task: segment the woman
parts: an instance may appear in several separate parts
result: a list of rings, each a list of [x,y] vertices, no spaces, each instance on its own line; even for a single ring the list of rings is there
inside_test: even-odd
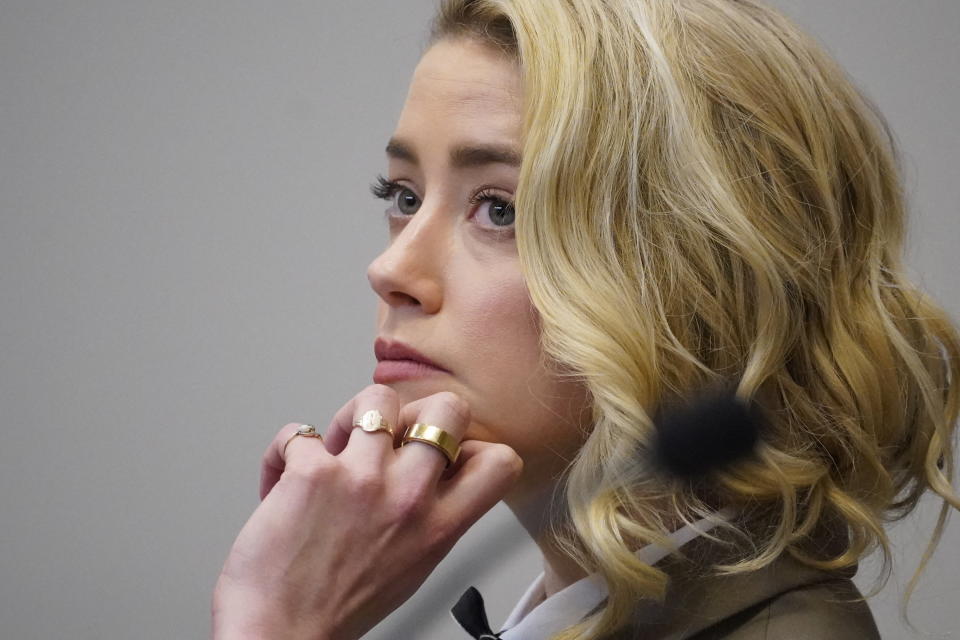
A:
[[[311,428],[287,424],[264,454],[260,505],[237,537],[212,598],[214,637],[359,638],[413,594],[461,535],[500,499],[505,501],[540,547],[545,568],[506,622],[501,638],[879,638],[868,608],[851,580],[860,557],[879,546],[888,568],[890,550],[882,523],[907,515],[927,489],[944,499],[926,560],[959,498],[951,485],[955,428],[960,406],[960,337],[946,315],[905,278],[901,257],[906,216],[895,147],[884,120],[827,55],[780,14],[754,0],[443,0],[388,150],[389,178],[381,177],[373,193],[388,200],[389,245],[367,270],[379,300],[376,383],[346,402],[319,439]],[[761,409],[766,422],[749,452],[689,475],[658,465],[658,414],[719,386]],[[696,423],[706,441],[726,442],[725,424],[703,418]],[[482,615],[470,619],[467,597],[457,615],[475,637],[484,637]],[[695,440],[686,453],[695,459],[706,447]]]

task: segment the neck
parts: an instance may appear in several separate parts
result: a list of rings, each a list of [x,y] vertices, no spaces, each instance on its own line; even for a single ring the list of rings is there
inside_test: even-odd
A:
[[[557,483],[553,481],[540,484],[540,490],[536,491],[524,490],[522,486],[516,489],[503,500],[537,545],[543,558],[544,582],[545,594],[547,598],[588,575],[573,559],[557,547],[550,529],[551,516],[555,517],[550,508],[553,491]]]
[[[503,500],[537,545],[543,558],[545,596],[548,598],[589,574],[572,558],[556,546],[550,527],[551,519],[559,517],[556,512],[565,513],[566,504],[560,504],[551,512],[550,505],[557,481],[520,482]],[[677,516],[663,516],[669,531],[676,531],[685,523]],[[663,515],[669,513],[666,502],[651,502]],[[631,547],[637,550],[645,544],[638,542]],[[538,489],[530,489],[531,484]]]

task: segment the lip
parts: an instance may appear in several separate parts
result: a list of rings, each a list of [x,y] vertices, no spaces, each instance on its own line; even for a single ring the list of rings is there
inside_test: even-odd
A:
[[[377,384],[386,384],[402,380],[413,379],[445,374],[446,372],[421,362],[410,360],[382,360],[378,364],[373,374],[373,382]]]
[[[378,364],[374,374],[374,382],[379,384],[409,378],[416,378],[443,373],[450,373],[445,368],[410,346],[398,341],[390,341],[379,336],[374,342],[374,349]]]

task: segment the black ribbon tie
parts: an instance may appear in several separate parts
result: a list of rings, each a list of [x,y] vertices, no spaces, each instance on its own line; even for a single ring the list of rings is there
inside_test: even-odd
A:
[[[491,630],[485,610],[483,598],[480,593],[475,587],[471,586],[463,594],[451,611],[454,618],[475,640],[500,640],[500,635]]]

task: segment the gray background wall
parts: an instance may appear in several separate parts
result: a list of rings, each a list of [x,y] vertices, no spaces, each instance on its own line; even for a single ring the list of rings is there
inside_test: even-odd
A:
[[[371,380],[375,300],[363,271],[386,236],[367,185],[385,166],[382,150],[398,116],[434,2],[190,2],[3,0],[0,4],[0,591],[0,638],[197,638],[207,635],[210,593],[230,544],[257,503],[258,459],[277,427],[293,419],[325,424],[334,410]],[[956,241],[960,238],[959,128],[960,4],[953,0],[781,0],[778,4],[820,38],[886,112],[909,160],[908,185],[914,207],[909,262],[917,276],[958,317]],[[535,550],[501,504],[468,533],[417,594],[369,634],[368,638],[459,638],[447,611],[462,589],[474,583],[484,592],[494,625],[500,623],[541,566]],[[960,524],[952,523],[910,608],[925,637],[949,637],[960,620]],[[930,500],[913,518],[891,529],[900,565],[885,591],[871,603],[887,639],[914,637],[897,620],[896,603],[936,516]],[[857,581],[865,588],[876,572],[865,562]]]

